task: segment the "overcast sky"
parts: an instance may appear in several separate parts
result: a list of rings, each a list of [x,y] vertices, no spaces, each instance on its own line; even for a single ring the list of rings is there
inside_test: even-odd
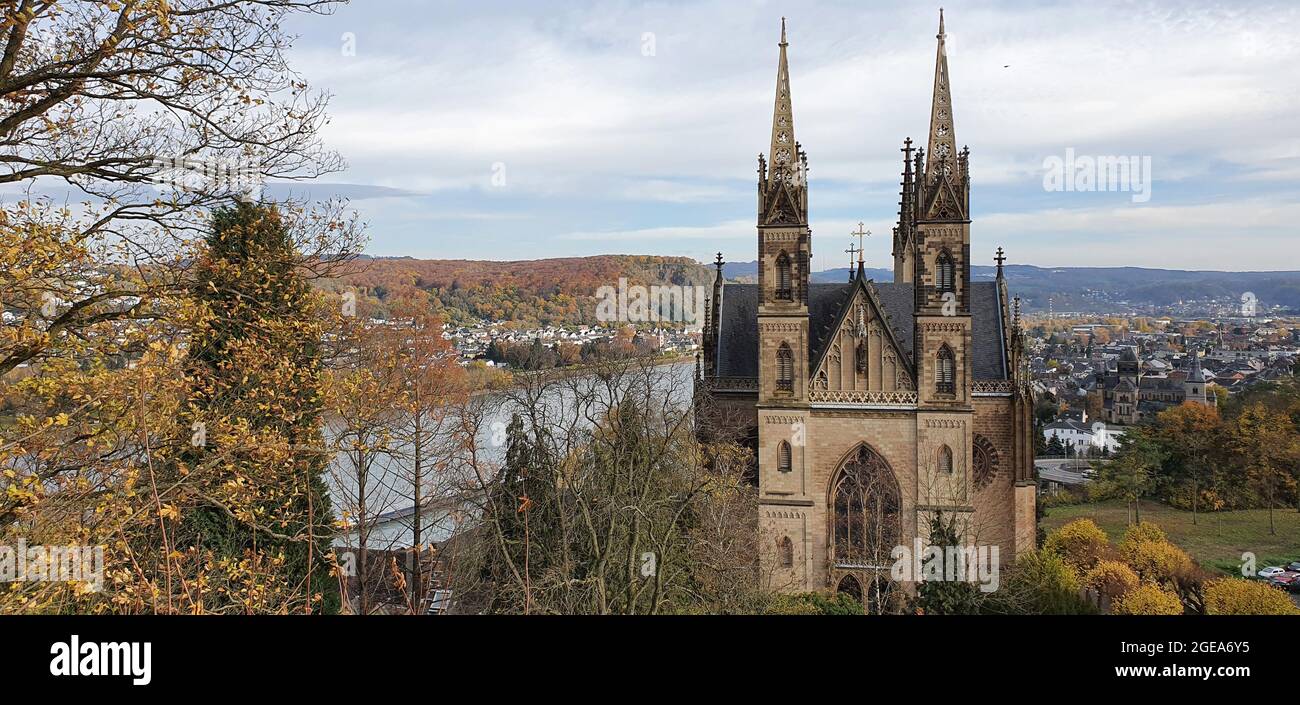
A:
[[[861,219],[875,233],[866,246],[870,266],[888,266],[904,137],[925,142],[933,77],[938,8],[915,2],[703,1],[448,2],[357,0],[332,16],[294,20],[294,63],[315,87],[334,94],[325,140],[350,162],[347,171],[295,189],[312,197],[347,195],[371,226],[370,254],[502,260],[612,253],[684,255],[707,261],[719,249],[730,262],[755,259],[755,157],[768,148],[781,15],[787,16],[795,134],[809,154],[814,266],[819,269],[846,264],[849,233]],[[999,244],[1013,262],[1054,266],[1128,265],[1196,269],[1300,269],[1300,93],[1299,4],[1170,2],[945,2],[956,139],[971,147],[974,257],[986,264]],[[1128,192],[1048,191],[1044,185],[1044,159],[1065,157],[1069,148],[1077,155],[1150,157],[1149,201]]]

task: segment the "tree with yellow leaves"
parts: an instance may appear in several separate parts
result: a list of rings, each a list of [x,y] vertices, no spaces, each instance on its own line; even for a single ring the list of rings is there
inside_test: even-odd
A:
[[[1184,614],[1184,608],[1178,596],[1172,592],[1153,583],[1145,583],[1129,591],[1112,605],[1112,614],[1123,615],[1179,615]]]
[[[4,201],[0,221],[0,302],[21,314],[25,321],[0,342],[0,375],[24,364],[59,356],[62,343],[109,323],[148,317],[158,296],[182,284],[177,256],[205,230],[208,211],[235,196],[255,199],[266,178],[308,178],[340,169],[341,157],[322,148],[317,133],[325,121],[326,96],[311,93],[286,61],[287,38],[281,22],[292,13],[327,13],[339,4],[336,0],[207,2],[203,0],[125,0],[118,2],[25,0],[0,7],[0,184],[65,190],[53,199]]]
[[[1300,615],[1300,611],[1284,593],[1263,582],[1227,577],[1206,582],[1204,589],[1206,614],[1215,615]]]
[[[342,161],[317,139],[327,101],[312,93],[284,59],[290,43],[282,23],[291,14],[329,12],[334,0],[204,2],[200,0],[127,0],[111,2],[25,0],[0,6],[0,180],[11,192],[64,190],[51,198],[0,201],[0,306],[8,314],[0,329],[0,387],[7,418],[0,418],[0,538],[106,547],[105,591],[92,594],[76,583],[11,583],[0,589],[0,611],[205,611],[217,604],[209,576],[177,540],[196,487],[232,462],[225,449],[191,463],[177,461],[204,433],[180,422],[195,407],[188,369],[191,330],[203,329],[202,310],[191,297],[193,244],[208,232],[211,211],[236,197],[254,201],[265,178],[306,178],[339,169]],[[286,207],[283,214],[295,222],[296,269],[303,276],[320,276],[354,251],[356,227],[334,203],[312,213]],[[304,604],[304,585],[276,584],[278,555],[223,558],[220,570],[247,574],[244,609],[272,611]],[[239,521],[273,530],[276,519],[253,512]],[[256,392],[263,416],[281,412]],[[237,495],[246,477],[220,489]],[[217,436],[231,452],[243,445]],[[262,450],[268,457],[282,451],[272,443]],[[175,468],[174,483],[162,479]]]
[[[1056,553],[1079,574],[1083,574],[1092,569],[1105,555],[1109,547],[1109,541],[1104,531],[1091,519],[1084,518],[1072,521],[1047,535],[1042,550]]]
[[[1165,466],[1172,476],[1186,484],[1190,488],[1193,525],[1197,523],[1198,513],[1202,491],[1215,485],[1215,471],[1218,466],[1215,451],[1225,445],[1226,430],[1217,407],[1193,403],[1186,403],[1160,412],[1153,430],[1165,448],[1170,450]]]
[[[1260,401],[1243,408],[1235,423],[1234,444],[1244,461],[1250,485],[1268,507],[1270,535],[1276,535],[1274,509],[1282,497],[1295,491],[1296,479],[1292,474],[1292,469],[1300,456],[1300,438],[1290,417],[1281,410],[1273,409]]]
[[[1113,600],[1121,598],[1129,591],[1138,587],[1140,580],[1137,574],[1126,564],[1120,561],[1110,560],[1101,560],[1084,575],[1082,581],[1083,585],[1098,592]]]

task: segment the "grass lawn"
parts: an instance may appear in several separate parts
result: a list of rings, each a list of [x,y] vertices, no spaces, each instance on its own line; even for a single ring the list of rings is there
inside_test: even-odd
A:
[[[1204,567],[1239,575],[1243,552],[1255,553],[1257,568],[1300,560],[1300,514],[1293,508],[1274,509],[1276,535],[1269,535],[1268,510],[1247,510],[1222,512],[1217,514],[1199,513],[1196,524],[1192,524],[1192,513],[1152,502],[1142,502],[1141,520],[1157,524],[1165,531],[1171,541],[1186,551]],[[1105,502],[1050,508],[1043,522],[1043,529],[1050,531],[1076,518],[1091,518],[1105,531],[1114,543],[1120,540],[1128,524],[1130,511],[1122,499]]]

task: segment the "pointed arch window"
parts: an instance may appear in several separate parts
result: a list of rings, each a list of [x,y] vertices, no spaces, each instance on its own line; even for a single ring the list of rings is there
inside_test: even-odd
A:
[[[794,566],[793,542],[787,535],[778,541],[778,552],[780,563],[783,568],[790,568]]]
[[[949,446],[945,445],[939,449],[938,456],[938,469],[940,474],[945,475],[953,475],[953,452]]]
[[[951,348],[945,344],[940,349],[937,356],[935,371],[936,393],[950,395],[955,394],[955,357]]]
[[[886,461],[863,443],[842,465],[832,486],[831,499],[832,513],[832,551],[835,564],[842,567],[888,566],[890,553],[897,544],[901,533],[901,501],[897,482]]]
[[[792,450],[791,446],[788,442],[782,441],[779,447],[778,468],[779,472],[788,473],[792,471]]]
[[[788,343],[782,342],[777,352],[776,366],[777,378],[777,389],[781,391],[793,391],[793,356],[792,351]]]
[[[793,300],[791,262],[791,258],[783,251],[778,256],[776,260],[776,285],[775,298],[778,300],[789,301]]]
[[[946,249],[939,254],[936,264],[936,289],[940,292],[955,292],[955,266],[954,261],[950,253]]]

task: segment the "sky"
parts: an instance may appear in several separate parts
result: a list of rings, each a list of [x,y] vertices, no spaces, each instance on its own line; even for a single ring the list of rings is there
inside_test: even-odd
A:
[[[787,19],[795,135],[809,155],[814,269],[841,267],[859,220],[873,233],[866,245],[868,266],[889,266],[904,137],[923,143],[928,130],[939,8],[915,2],[724,0],[635,2],[628,0],[430,2],[399,0],[357,0],[330,16],[294,18],[291,61],[314,88],[333,94],[323,140],[349,162],[345,171],[291,187],[295,196],[346,196],[370,227],[369,255],[509,260],[602,254],[656,254],[746,261],[755,259],[756,160],[770,139],[781,16]],[[1121,266],[1229,270],[1300,269],[1300,79],[1299,2],[944,2],[955,134],[971,150],[973,259],[987,265],[1000,245],[1011,263],[1047,266]],[[1135,157],[1135,179],[1055,190],[1071,153],[1073,168],[1086,170],[1089,158]]]

